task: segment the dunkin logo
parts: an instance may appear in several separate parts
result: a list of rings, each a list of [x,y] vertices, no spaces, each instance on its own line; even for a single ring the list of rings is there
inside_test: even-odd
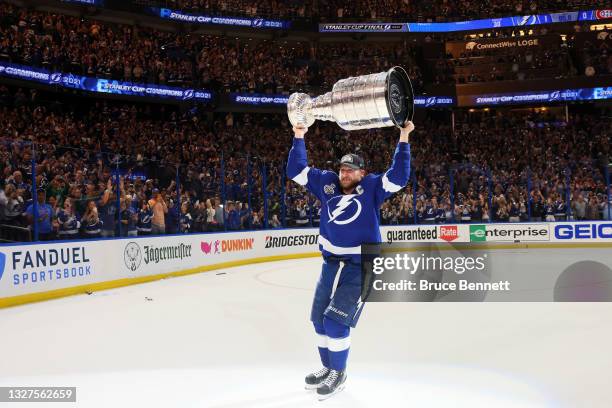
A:
[[[221,254],[219,253],[253,250],[254,238],[247,238],[243,239],[217,240],[210,242],[201,241],[201,250],[204,254],[208,255]]]

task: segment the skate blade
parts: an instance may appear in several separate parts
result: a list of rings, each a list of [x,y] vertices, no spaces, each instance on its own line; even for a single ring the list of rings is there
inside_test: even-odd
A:
[[[318,389],[321,385],[322,384],[305,384],[305,389],[310,391]]]
[[[333,392],[329,394],[325,395],[319,395],[318,398],[319,401],[323,401],[337,394],[342,391],[345,387],[345,386],[346,385],[342,384]]]

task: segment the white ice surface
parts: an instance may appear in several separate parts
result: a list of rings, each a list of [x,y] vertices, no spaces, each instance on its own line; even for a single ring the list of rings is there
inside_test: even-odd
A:
[[[319,367],[315,336],[309,320],[309,308],[322,260],[313,258],[244,266],[0,310],[0,386],[77,386],[77,404],[11,404],[17,407],[199,407],[216,408],[331,407],[610,407],[609,387],[612,364],[612,303],[367,303],[357,329],[353,330],[346,390],[329,400],[318,403],[315,393],[303,389],[303,376]]]

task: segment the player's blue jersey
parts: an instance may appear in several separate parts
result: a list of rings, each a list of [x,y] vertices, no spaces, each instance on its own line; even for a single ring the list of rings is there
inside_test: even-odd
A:
[[[392,165],[384,174],[370,174],[364,177],[351,194],[343,194],[339,182],[339,177],[335,172],[316,169],[308,166],[304,139],[294,138],[293,146],[289,153],[287,168],[287,176],[306,188],[321,201],[319,248],[325,256],[334,255],[356,257],[360,256],[362,244],[381,242],[379,223],[379,209],[386,198],[398,191],[407,184],[410,174],[410,144],[401,141],[396,148]]]

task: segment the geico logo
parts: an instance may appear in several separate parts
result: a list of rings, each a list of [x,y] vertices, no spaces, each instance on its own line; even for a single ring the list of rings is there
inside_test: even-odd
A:
[[[590,239],[594,238],[607,239],[612,239],[612,223],[604,223],[600,224],[563,224],[555,226],[555,238],[560,239]]]

